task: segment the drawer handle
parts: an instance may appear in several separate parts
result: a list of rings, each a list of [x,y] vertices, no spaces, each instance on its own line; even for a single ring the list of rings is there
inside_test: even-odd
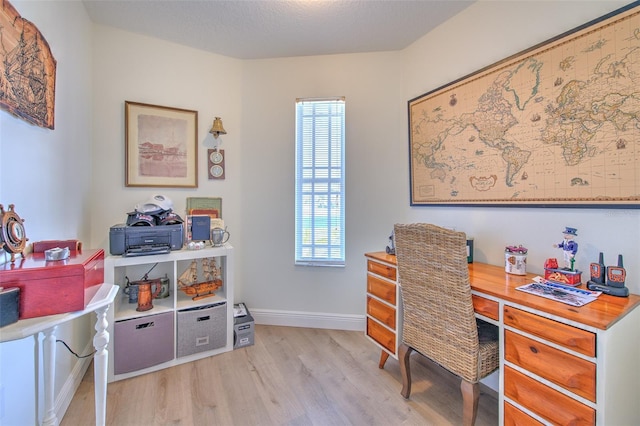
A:
[[[154,321],[142,324],[140,324],[136,325],[136,329],[142,329],[152,327],[154,326]]]
[[[535,354],[539,353],[538,352],[537,348],[533,347],[535,346],[530,346],[530,350]]]

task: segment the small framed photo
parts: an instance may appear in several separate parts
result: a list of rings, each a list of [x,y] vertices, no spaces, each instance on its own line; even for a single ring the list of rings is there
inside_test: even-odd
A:
[[[125,101],[125,186],[130,187],[180,187],[193,188],[197,187],[197,111]]]

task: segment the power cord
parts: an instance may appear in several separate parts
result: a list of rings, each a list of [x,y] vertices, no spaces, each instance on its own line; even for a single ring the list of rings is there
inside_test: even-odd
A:
[[[89,354],[83,356],[79,355],[72,350],[63,340],[56,340],[56,342],[62,343],[67,349],[70,352],[75,356],[80,359],[83,358],[87,358],[93,356],[96,352],[95,350]]]

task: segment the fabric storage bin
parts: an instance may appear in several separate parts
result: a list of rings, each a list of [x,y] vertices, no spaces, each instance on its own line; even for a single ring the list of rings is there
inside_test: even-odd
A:
[[[205,351],[221,348],[226,345],[227,311],[226,302],[219,303],[181,310],[177,312],[177,356],[181,357]]]
[[[173,311],[121,321],[117,321],[114,326],[114,374],[122,374],[142,369],[172,360],[174,356],[174,345],[173,330],[174,326]]]
[[[254,320],[249,311],[245,306],[246,311],[246,315],[234,317],[234,349],[243,348],[241,347],[250,346],[254,344],[254,334],[255,324]]]

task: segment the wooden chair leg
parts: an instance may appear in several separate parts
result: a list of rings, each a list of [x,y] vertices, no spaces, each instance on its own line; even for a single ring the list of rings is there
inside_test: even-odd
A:
[[[408,399],[410,395],[411,389],[411,383],[410,360],[410,355],[413,350],[414,349],[403,343],[399,346],[398,351],[401,373],[403,384],[401,394],[404,398]]]
[[[381,355],[379,363],[379,369],[383,369],[387,360],[390,354],[385,351],[383,349],[381,352]]]
[[[463,400],[463,426],[473,426],[475,422],[477,414],[478,404],[480,393],[480,387],[479,383],[472,383],[462,380],[461,383],[461,389]]]

